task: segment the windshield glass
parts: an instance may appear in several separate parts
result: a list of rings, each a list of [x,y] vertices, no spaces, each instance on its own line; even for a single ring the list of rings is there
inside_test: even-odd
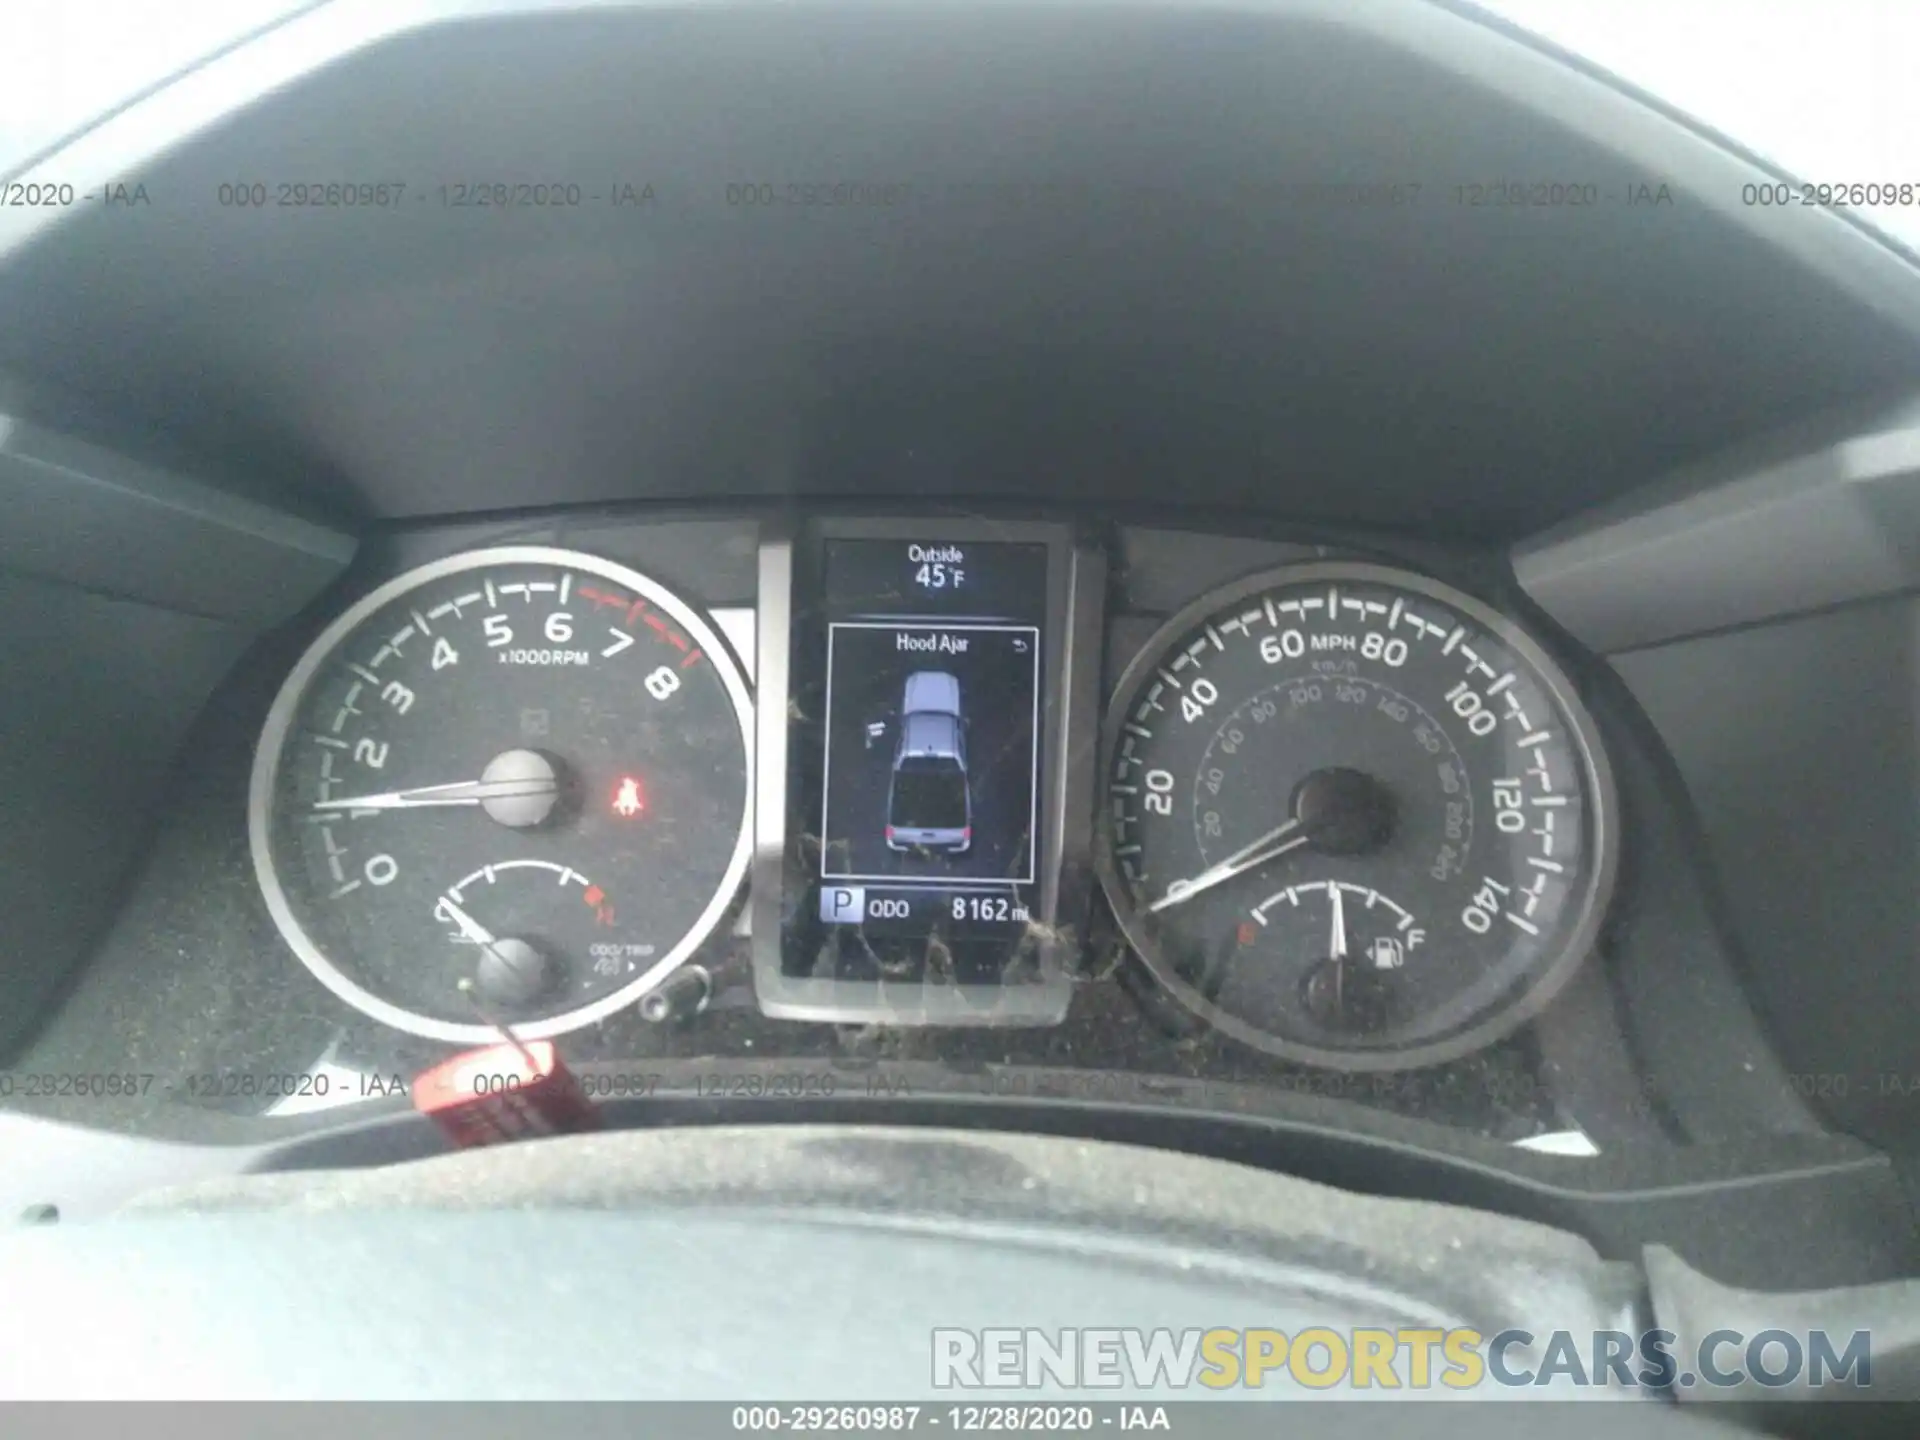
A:
[[[1801,178],[1817,183],[1920,182],[1920,88],[1911,85],[1905,58],[1920,52],[1920,7],[1875,0],[1781,0],[1761,5],[1739,0],[1486,0],[1484,8],[1637,85]],[[5,173],[134,95],[253,32],[313,6],[310,0],[193,0],[158,8],[141,0],[16,0],[0,9],[0,52],[17,57],[15,72],[0,90],[0,173]],[[1843,198],[1838,200],[1910,247],[1920,246],[1920,205]]]
[[[1759,5],[1735,0],[1485,0],[1484,8],[1615,74],[1704,123],[1802,181],[1843,188],[1834,203],[1854,211],[1910,249],[1920,248],[1920,204],[1853,191],[1853,185],[1920,185],[1920,88],[1912,84],[1907,59],[1920,51],[1920,7],[1873,0],[1783,0]]]
[[[132,0],[13,0],[0,8],[0,52],[15,57],[17,70],[0,89],[0,175],[8,172],[147,89],[279,19],[314,7],[314,0],[185,0],[162,8]]]
[[[897,827],[917,829],[957,829],[967,824],[966,780],[954,762],[935,758],[910,757],[903,761],[894,781],[893,820]]]

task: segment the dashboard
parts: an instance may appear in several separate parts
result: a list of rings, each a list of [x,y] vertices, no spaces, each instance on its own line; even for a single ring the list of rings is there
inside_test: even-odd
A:
[[[1630,695],[1528,599],[1497,552],[1278,524],[1266,535],[1003,510],[882,514],[820,506],[674,515],[617,513],[394,529],[371,539],[327,594],[243,660],[187,737],[152,856],[82,979],[18,1072],[150,1075],[127,1103],[284,1120],[405,1106],[405,1082],[465,1047],[547,1037],[607,1097],[1032,1097],[1288,1116],[1355,1113],[1338,1123],[1578,1154],[1686,1139],[1798,1099],[1776,1076],[1745,1068],[1761,1033],[1728,1025],[1734,978],[1672,1015],[1675,991],[1627,983],[1683,947],[1710,958],[1721,944],[1710,922],[1650,932],[1642,868],[1681,821]],[[1669,1027],[1716,1031],[1741,1090],[1719,1085],[1699,1115],[1676,1112],[1647,1041]],[[155,976],[158,936],[179,960]]]
[[[414,1081],[475,1046],[551,1044],[618,1124],[830,1118],[1129,1138],[1570,1224],[1614,1257],[1671,1242],[1727,1280],[1838,1284],[1910,1269],[1920,784],[1915,649],[1920,298],[1913,261],[1839,212],[1760,209],[1739,198],[1770,170],[1656,104],[1460,6],[1297,2],[1270,6],[428,6],[417,17],[349,3],[307,9],[14,169],[0,228],[0,887],[0,1122],[51,1125],[92,1159],[16,1171],[17,1198],[113,1199],[158,1167],[292,1168],[429,1152]]]
[[[754,1003],[768,1019],[870,1025],[1058,1026],[1095,951],[1090,894],[1097,876],[1117,949],[1198,1024],[1245,1048],[1330,1071],[1401,1071],[1479,1053],[1545,1007],[1594,946],[1617,869],[1616,798],[1603,742],[1566,676],[1526,632],[1482,602],[1415,571],[1324,557],[1227,577],[1181,606],[1105,684],[1107,544],[1060,523],[853,518],[803,522],[792,537],[755,538],[754,691],[720,621],[652,576],[596,555],[551,546],[501,545],[457,553],[387,580],[332,619],[286,678],[255,747],[247,816],[255,877],[281,939],[320,984],[359,1015],[425,1040],[563,1036],[625,1010],[691,1022],[716,998],[706,957],[741,913]],[[758,904],[739,904],[751,858]]]

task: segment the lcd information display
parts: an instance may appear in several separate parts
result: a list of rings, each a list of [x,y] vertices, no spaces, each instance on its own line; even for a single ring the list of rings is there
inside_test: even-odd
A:
[[[1041,693],[1047,586],[1047,548],[1036,544],[949,541],[933,537],[923,540],[834,540],[826,545],[824,572],[825,632],[818,915],[820,922],[882,936],[979,935],[1025,926],[1029,888],[1036,883],[1041,815]]]

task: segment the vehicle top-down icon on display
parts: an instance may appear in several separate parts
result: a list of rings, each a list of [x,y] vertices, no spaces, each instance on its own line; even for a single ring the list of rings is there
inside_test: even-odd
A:
[[[906,677],[889,793],[885,835],[889,847],[897,851],[930,850],[962,855],[971,847],[971,811],[966,752],[966,722],[961,706],[959,681],[953,674],[922,670]]]

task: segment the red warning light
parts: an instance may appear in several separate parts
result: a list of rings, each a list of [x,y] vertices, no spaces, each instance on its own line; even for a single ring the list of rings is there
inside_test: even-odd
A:
[[[630,818],[645,811],[645,801],[639,780],[631,775],[620,779],[612,803],[613,811],[620,816]]]
[[[590,884],[582,896],[584,903],[595,911],[597,923],[607,927],[614,924],[615,910],[605,893],[599,886]]]

